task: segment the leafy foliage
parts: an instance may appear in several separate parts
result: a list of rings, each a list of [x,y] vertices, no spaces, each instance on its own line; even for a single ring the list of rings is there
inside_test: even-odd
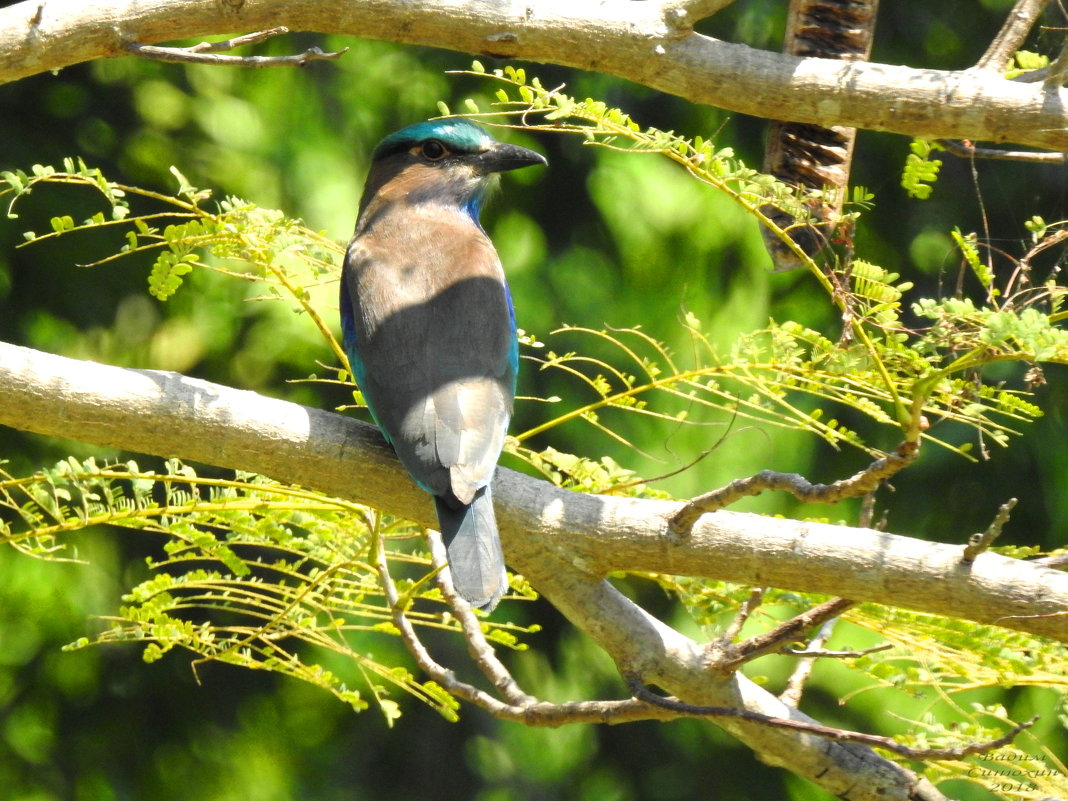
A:
[[[240,473],[227,481],[198,476],[190,466],[170,459],[163,473],[141,470],[135,462],[106,466],[70,459],[27,478],[16,479],[0,472],[0,508],[12,513],[13,522],[0,521],[0,539],[33,556],[61,559],[65,551],[60,534],[102,524],[164,535],[163,557],[147,561],[153,575],[128,592],[116,618],[92,640],[81,639],[71,647],[110,642],[142,642],[145,662],[154,661],[178,646],[198,656],[194,665],[214,661],[282,673],[325,689],[358,711],[368,707],[367,697],[351,685],[358,680],[390,723],[401,713],[390,693],[401,691],[420,699],[451,720],[456,716],[457,702],[433,682],[419,682],[401,665],[389,665],[371,656],[377,640],[396,635],[371,553],[376,537],[388,540],[390,557],[410,578],[397,581],[420,604],[407,615],[414,624],[456,631],[459,624],[439,611],[443,605],[439,592],[424,580],[431,569],[429,557],[410,546],[420,532],[410,524],[386,518],[371,509],[273,482],[261,476]],[[486,621],[487,638],[504,647],[523,648],[517,636],[536,629]]]
[[[1042,362],[1068,363],[1068,336],[1062,327],[1064,287],[1035,275],[1025,257],[1006,276],[981,254],[976,236],[953,231],[961,255],[962,292],[950,297],[924,298],[901,276],[839,247],[817,262],[795,246],[789,231],[814,223],[809,212],[818,198],[756,172],[710,140],[642,127],[625,113],[596,100],[577,100],[511,68],[487,73],[477,62],[471,73],[500,84],[494,113],[519,117],[529,130],[577,135],[588,145],[671,160],[775,233],[796,255],[842,319],[841,331],[821,332],[794,320],[774,321],[741,335],[721,353],[696,315],[685,317],[685,359],[639,327],[618,329],[566,326],[551,333],[559,349],[525,337],[526,358],[573,381],[570,395],[539,400],[563,411],[510,439],[507,449],[555,484],[590,492],[652,494],[639,475],[612,460],[529,448],[530,439],[575,420],[630,446],[615,423],[619,414],[638,415],[655,426],[706,425],[739,418],[810,434],[827,443],[879,454],[889,442],[932,443],[968,457],[974,445],[958,441],[963,428],[981,443],[1007,444],[1020,425],[1042,413],[1027,395]],[[391,692],[409,692],[450,718],[457,704],[436,685],[416,680],[406,668],[372,657],[372,644],[395,634],[369,554],[378,537],[387,539],[393,564],[412,574],[399,587],[418,604],[409,616],[424,627],[458,630],[426,578],[430,562],[412,543],[416,528],[352,504],[243,474],[229,480],[207,479],[174,461],[162,472],[70,461],[28,478],[2,477],[0,504],[8,513],[0,538],[32,556],[64,559],[60,536],[102,523],[163,534],[165,557],[149,562],[155,575],[132,590],[119,614],[95,641],[143,641],[149,661],[179,646],[205,659],[285,673],[323,688],[357,710],[374,701],[390,721],[399,713]],[[47,166],[2,174],[11,217],[19,200],[43,183],[92,188],[102,196],[106,209],[79,223],[64,214],[52,218],[50,234],[26,233],[27,243],[101,227],[122,228],[123,248],[85,266],[98,267],[132,254],[152,254],[148,291],[161,300],[174,296],[192,270],[207,270],[263,286],[264,298],[283,302],[312,321],[337,359],[330,378],[352,387],[344,355],[327,321],[342,248],[299,222],[231,196],[217,201],[173,170],[179,189],[171,196],[112,182],[80,161],[66,160],[61,171]],[[1064,688],[1054,666],[1064,655],[1045,642],[993,638],[977,628],[906,613],[865,609],[850,613],[853,624],[878,631],[900,650],[858,659],[851,668],[876,684],[910,694],[924,688],[941,696],[1008,683]],[[703,626],[740,608],[747,589],[659,576]],[[911,193],[925,197],[938,173],[932,147],[915,142],[906,175]],[[1063,237],[1064,224],[1032,219],[1033,253]],[[506,647],[522,647],[517,636],[535,629],[485,622],[487,636]],[[984,366],[1012,362],[1029,370],[1025,379],[986,378]],[[812,600],[779,592],[769,598],[804,606]],[[850,214],[859,215],[872,198],[861,191]],[[780,228],[770,210],[785,212],[792,223]],[[967,720],[978,731],[983,728],[982,711]],[[959,670],[967,653],[967,686]],[[487,117],[472,100],[467,110]]]
[[[865,604],[848,609],[836,625],[830,644],[851,651],[860,643],[884,647],[878,650],[866,648],[851,659],[831,660],[824,668],[841,694],[838,702],[847,707],[862,704],[870,697],[882,714],[908,724],[896,740],[917,748],[950,747],[993,739],[1001,735],[1013,719],[1003,705],[984,703],[982,690],[1009,687],[1045,688],[1064,699],[1068,680],[1063,667],[1068,654],[1062,644],[1003,629],[901,609]],[[932,782],[962,780],[1004,792],[1004,797],[1031,799],[1063,796],[1068,788],[1068,772],[1060,756],[1050,751],[1038,737],[1028,732],[1019,742],[964,761],[937,761],[925,764],[925,774]],[[752,588],[726,582],[659,576],[659,581],[679,597],[710,639],[721,635],[739,609],[751,598]],[[768,590],[751,614],[745,633],[766,631],[786,616],[810,608],[822,599],[779,590]],[[751,676],[764,685],[777,681],[762,661],[746,667]]]
[[[34,165],[29,176],[21,170],[0,175],[7,187],[0,194],[12,194],[7,206],[8,218],[16,218],[16,204],[42,182],[96,189],[110,206],[110,216],[100,212],[78,224],[68,217],[53,218],[51,232],[41,235],[27,230],[24,245],[91,228],[124,226],[125,243],[119,251],[81,266],[94,269],[133,254],[148,253],[156,256],[148,278],[149,292],[160,300],[168,300],[182,285],[184,278],[197,266],[262,285],[265,299],[282,300],[293,305],[298,312],[309,316],[343,366],[348,363],[322,312],[330,304],[342,249],[337,243],[310,230],[280,212],[262,209],[237,197],[227,197],[207,207],[213,193],[192,186],[175,167],[171,171],[180,186],[173,196],[105,180],[99,169],[87,167],[81,160],[65,159],[62,171],[50,166]],[[157,208],[133,215],[130,205],[131,197],[153,204]]]
[[[978,441],[1005,444],[1017,425],[1042,413],[1026,399],[1027,389],[984,384],[979,369],[990,362],[1068,362],[1068,335],[1054,324],[1063,288],[1051,286],[1042,294],[1021,290],[999,302],[994,269],[979,258],[974,236],[952,232],[967,264],[987,294],[987,306],[976,306],[967,298],[912,300],[913,316],[933,322],[924,328],[909,326],[904,309],[913,284],[861,258],[822,266],[800,251],[768,215],[769,206],[790,213],[798,225],[809,224],[808,206],[797,190],[740,164],[731,152],[697,136],[692,142],[669,132],[641,128],[631,117],[596,100],[578,101],[510,67],[486,76],[477,62],[474,71],[512,88],[498,90],[499,105],[510,114],[523,113],[527,129],[580,134],[587,144],[663,156],[683,165],[694,177],[724,193],[795,249],[847,322],[837,341],[795,322],[770,322],[766,328],[742,334],[727,354],[719,354],[693,314],[684,323],[695,356],[689,365],[680,365],[664,345],[635,328],[614,332],[565,327],[553,333],[596,337],[615,351],[607,360],[573,351],[529,356],[543,368],[566,372],[595,397],[517,436],[519,442],[576,418],[619,440],[598,415],[609,410],[623,410],[684,424],[702,422],[693,412],[702,408],[814,434],[832,445],[848,444],[874,454],[886,447],[886,438],[873,438],[843,420],[854,415],[891,430],[904,442],[928,440],[967,456],[974,446],[932,433],[932,421],[958,422],[976,431]],[[43,181],[95,187],[111,205],[111,220],[101,213],[79,224],[55,222],[49,235],[26,234],[29,242],[98,226],[128,225],[124,249],[86,266],[100,266],[129,253],[157,252],[149,280],[150,291],[162,300],[172,295],[192,268],[203,267],[264,284],[269,297],[292,304],[314,322],[342,366],[332,369],[342,381],[347,378],[347,361],[326,320],[327,296],[322,290],[336,280],[341,247],[275,211],[266,211],[233,197],[206,208],[212,193],[192,187],[178,170],[179,191],[175,197],[107,182],[98,171],[68,160],[62,171],[38,166],[31,173],[6,173],[12,215],[17,199]],[[168,211],[130,215],[130,195],[166,203]],[[673,410],[654,405],[653,398],[673,400]],[[532,116],[541,114],[548,122],[534,125]]]
[[[901,184],[910,197],[921,200],[928,199],[933,191],[933,185],[937,180],[942,161],[931,157],[932,153],[943,149],[939,144],[930,141],[917,139],[910,142],[910,152],[907,156],[901,180]]]
[[[974,250],[974,238],[955,233],[967,263],[986,292],[988,307],[964,340],[952,341],[941,326],[915,327],[905,313],[912,284],[874,264],[855,258],[833,258],[821,265],[805,254],[767,212],[773,207],[801,225],[812,224],[809,200],[796,189],[740,164],[729,148],[716,149],[711,141],[642,127],[626,114],[594,99],[579,101],[558,90],[548,90],[522,70],[508,67],[488,73],[477,61],[470,73],[501,83],[495,112],[521,116],[526,130],[582,135],[586,144],[637,153],[656,153],[680,164],[696,178],[724,194],[771,231],[804,263],[842,315],[845,325],[836,342],[795,322],[772,323],[764,330],[743,334],[727,357],[718,356],[692,315],[686,325],[701,354],[692,369],[679,369],[661,344],[644,339],[648,354],[639,355],[605,331],[598,335],[615,344],[630,369],[638,368],[645,381],[581,355],[550,356],[543,364],[581,375],[576,366],[593,367],[581,378],[601,399],[567,413],[557,420],[578,417],[598,426],[597,411],[614,406],[649,414],[644,395],[660,391],[736,414],[812,433],[832,444],[847,443],[875,454],[880,446],[839,421],[842,406],[882,426],[895,427],[902,442],[931,441],[967,456],[972,443],[957,444],[930,432],[933,421],[961,422],[978,433],[978,441],[1006,442],[1013,425],[1041,414],[1037,406],[1025,400],[1027,389],[983,384],[980,368],[992,362],[1068,362],[1068,336],[1054,324],[1064,288],[1051,285],[1041,294],[1024,288],[1012,293],[1000,291],[992,266],[982,263]],[[919,297],[911,301],[913,314],[929,317],[943,302]],[[850,214],[854,219],[872,198],[864,192]],[[808,407],[796,399],[808,396],[833,405]],[[914,155],[925,161],[934,148],[923,144]],[[916,174],[915,180],[933,180],[937,167]],[[727,391],[717,382],[729,378],[742,386]],[[1026,286],[1015,271],[1007,288]],[[538,433],[558,422],[554,420],[533,430]],[[970,302],[957,297],[944,303]],[[627,334],[643,337],[636,328]]]

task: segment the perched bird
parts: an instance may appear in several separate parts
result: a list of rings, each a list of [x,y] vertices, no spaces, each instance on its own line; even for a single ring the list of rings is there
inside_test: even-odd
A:
[[[513,307],[499,257],[479,221],[481,206],[496,173],[547,162],[538,152],[494,140],[481,127],[461,118],[415,123],[384,138],[374,150],[354,234],[345,257],[340,290],[340,305],[345,347],[357,383],[378,426],[415,482],[433,496],[456,591],[471,604],[491,611],[507,588],[507,577],[489,488],[511,416],[518,365],[518,345]]]

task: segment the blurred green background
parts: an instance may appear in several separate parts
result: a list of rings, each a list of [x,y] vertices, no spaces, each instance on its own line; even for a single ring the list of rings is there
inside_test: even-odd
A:
[[[221,801],[407,799],[650,799],[821,799],[830,797],[782,771],[769,768],[710,724],[695,722],[531,730],[467,710],[455,725],[412,702],[392,730],[373,711],[360,716],[300,683],[211,664],[197,682],[182,655],[145,666],[135,648],[113,647],[65,653],[60,646],[96,630],[160,544],[132,534],[101,531],[77,540],[85,565],[41,563],[0,550],[0,797],[7,801],[116,801],[130,799]],[[370,151],[385,133],[436,113],[435,102],[491,97],[488,83],[444,72],[470,66],[469,55],[299,33],[260,46],[263,55],[352,47],[343,59],[295,69],[248,70],[168,65],[125,58],[96,62],[0,87],[0,171],[80,156],[114,180],[173,192],[172,164],[197,185],[285,211],[340,242],[350,235]],[[583,147],[577,138],[500,134],[546,153],[551,168],[510,173],[484,218],[509,274],[520,326],[560,350],[584,347],[583,341],[547,337],[558,324],[640,326],[687,355],[680,318],[693,311],[720,346],[769,319],[795,319],[836,336],[836,318],[806,274],[771,274],[754,222],[667,161]],[[171,301],[161,304],[146,294],[147,263],[131,259],[91,270],[77,268],[117,247],[107,234],[82,234],[16,250],[25,229],[45,230],[53,213],[85,218],[99,208],[89,195],[48,187],[26,199],[17,220],[0,220],[0,340],[113,364],[177,370],[224,384],[331,408],[345,400],[342,394],[285,381],[305,376],[330,355],[306,319],[246,302],[251,288],[212,274],[195,274]],[[875,192],[877,207],[859,223],[857,254],[912,279],[931,296],[953,291],[958,263],[947,232],[955,225],[1017,256],[1030,239],[1022,223],[1035,213],[1052,222],[1066,217],[1065,168],[990,162],[973,165],[948,158],[931,201],[909,201],[897,184],[909,143],[903,136],[861,132],[853,181]],[[1051,547],[1064,543],[1068,458],[1063,447],[1068,375],[1053,369],[1036,396],[1048,413],[1010,447],[977,464],[931,449],[895,485],[886,510],[891,531],[954,543],[985,527],[1008,496],[1021,498],[1003,540]],[[662,486],[684,497],[771,466],[828,482],[857,470],[865,459],[800,436],[757,427],[673,428],[637,417],[612,419],[648,456],[638,455],[579,422],[553,429],[531,444],[596,457],[607,455],[649,477],[673,470],[723,437],[712,456]],[[883,3],[873,60],[936,68],[963,69],[978,58],[1012,4],[1006,0]],[[759,166],[765,122],[693,104],[608,77],[528,64],[544,83],[620,106],[643,124],[714,139]],[[508,657],[518,676],[551,700],[616,697],[625,692],[609,662],[543,602],[506,612],[544,626],[529,652]],[[778,50],[785,3],[744,0],[702,26],[708,34]],[[0,456],[15,475],[96,448],[1,429]],[[885,710],[864,701],[839,709],[833,670],[812,688],[811,713],[858,729],[886,727]],[[853,507],[801,509],[778,497],[747,501],[737,508],[854,521]],[[528,368],[521,373],[521,395],[575,397],[573,387]],[[512,431],[533,427],[555,411],[542,403],[519,403]],[[660,614],[676,615],[658,590],[635,583],[634,591]],[[1031,49],[1055,53],[1061,34],[1038,32]],[[1005,693],[1010,713],[1035,706],[1034,695]],[[960,798],[988,799],[986,791],[961,787]],[[461,660],[459,643],[437,644]]]

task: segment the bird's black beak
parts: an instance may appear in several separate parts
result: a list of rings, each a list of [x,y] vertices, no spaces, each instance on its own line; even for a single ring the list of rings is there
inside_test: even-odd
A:
[[[481,172],[487,174],[509,171],[532,165],[547,165],[547,158],[532,150],[511,144],[495,142],[489,148],[476,156],[474,160]]]

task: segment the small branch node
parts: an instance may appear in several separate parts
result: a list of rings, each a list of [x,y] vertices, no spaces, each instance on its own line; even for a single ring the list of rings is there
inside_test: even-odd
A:
[[[1018,502],[1017,498],[1011,498],[1000,507],[998,513],[986,531],[971,535],[962,555],[962,562],[969,563],[974,561],[978,555],[987,550],[1001,533],[1010,518],[1011,512]]]

